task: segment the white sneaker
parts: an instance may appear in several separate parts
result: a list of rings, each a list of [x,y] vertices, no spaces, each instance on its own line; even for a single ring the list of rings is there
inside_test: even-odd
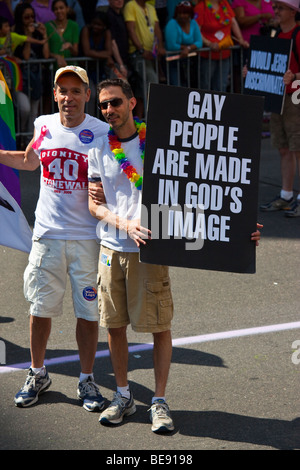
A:
[[[150,429],[154,432],[169,432],[174,430],[174,426],[167,403],[162,400],[156,400],[152,405],[150,409],[150,419],[152,423],[152,428]]]
[[[120,424],[123,420],[124,416],[130,416],[136,412],[136,407],[134,402],[132,393],[130,393],[130,398],[128,399],[122,396],[120,392],[116,392],[112,401],[106,410],[103,411],[100,416],[99,421],[102,424]]]

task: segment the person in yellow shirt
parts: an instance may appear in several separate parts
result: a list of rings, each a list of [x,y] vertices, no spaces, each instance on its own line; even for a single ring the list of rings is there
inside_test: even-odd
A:
[[[124,17],[128,31],[129,37],[129,51],[132,68],[135,71],[137,78],[134,90],[137,103],[135,110],[135,114],[140,118],[144,118],[144,99],[150,82],[154,83],[158,83],[158,74],[155,69],[155,64],[154,60],[156,56],[165,55],[165,50],[163,44],[162,34],[155,8],[150,4],[144,0],[129,0],[124,7]],[[145,78],[143,75],[143,70],[142,63],[143,59],[145,66]]]

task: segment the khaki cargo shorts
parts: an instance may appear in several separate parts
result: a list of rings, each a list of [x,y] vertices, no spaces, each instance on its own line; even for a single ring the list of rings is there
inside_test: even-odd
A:
[[[275,148],[280,149],[288,148],[291,151],[300,151],[300,106],[293,103],[291,95],[286,95],[284,105],[283,111],[282,115],[273,113],[271,114],[270,123],[271,138],[272,144]]]
[[[97,294],[97,276],[99,252],[99,240],[59,240],[33,237],[33,242],[28,264],[24,273],[24,296],[30,303],[30,314],[35,316],[48,318],[60,316],[63,312],[63,301],[66,290],[68,276],[70,280],[75,316],[89,321],[99,321]]]
[[[155,333],[170,330],[173,316],[173,303],[170,285],[169,270],[167,266],[139,263],[139,253],[118,252],[102,246],[100,251],[98,289],[98,297],[100,317],[100,325],[107,328],[118,328],[131,324],[133,331]]]

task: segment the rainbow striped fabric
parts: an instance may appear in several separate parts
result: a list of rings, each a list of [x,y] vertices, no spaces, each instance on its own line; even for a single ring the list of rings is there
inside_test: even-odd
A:
[[[18,91],[22,91],[23,87],[23,83],[22,72],[20,67],[16,60],[11,57],[7,56],[3,56],[1,57],[0,58],[0,62],[2,65],[7,71],[12,80],[13,85],[15,90]]]
[[[0,69],[0,149],[12,150],[16,150],[16,137],[15,132],[14,111],[12,98],[2,73]],[[19,205],[21,200],[20,193],[20,184],[18,171],[0,164],[0,180]]]

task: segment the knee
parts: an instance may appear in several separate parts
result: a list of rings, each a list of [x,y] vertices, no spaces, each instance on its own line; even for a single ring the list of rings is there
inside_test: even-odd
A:
[[[155,343],[158,342],[166,342],[171,341],[171,330],[165,330],[165,331],[154,333],[153,334],[153,338]]]
[[[127,331],[127,326],[123,326],[125,327],[112,328],[108,328],[108,332],[109,336],[113,339],[121,338],[122,337],[126,337]]]

